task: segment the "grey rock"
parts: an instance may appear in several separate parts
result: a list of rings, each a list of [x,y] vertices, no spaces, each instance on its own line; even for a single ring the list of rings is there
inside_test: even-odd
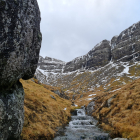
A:
[[[71,106],[75,106],[75,102],[74,104],[73,100]]]
[[[82,108],[80,109],[83,109],[85,112],[86,108],[85,105],[80,107]]]
[[[50,95],[52,99],[56,100],[56,98],[52,95]]]
[[[112,56],[112,60],[115,61],[120,61],[120,60],[124,62],[125,62],[129,61],[133,59],[137,61],[140,61],[140,56],[139,58],[140,51],[139,53],[140,49],[140,41],[139,43],[140,35],[140,22],[139,22],[135,24],[134,24],[125,30],[121,32],[119,36],[113,37],[111,41]]]
[[[53,90],[55,91],[51,91],[53,92],[62,98],[69,100],[69,98],[62,90],[61,92],[58,90]]]
[[[60,90],[55,90],[54,93],[60,96],[62,94],[58,91]]]
[[[43,58],[42,56],[39,57],[38,66],[39,68],[48,72],[50,72],[61,73],[63,68],[65,64],[65,62],[54,58],[47,57]]]
[[[79,98],[83,98],[83,94],[79,96],[81,97]]]
[[[91,115],[94,109],[95,103],[94,105],[94,101],[91,101],[86,108],[86,111],[88,115]]]
[[[76,99],[77,95],[73,95],[72,98],[74,101]]]
[[[74,93],[78,92],[83,93],[89,91],[93,91],[97,88],[101,86],[108,92],[106,89],[109,89],[109,87],[113,82],[118,81],[119,85],[121,85],[126,84],[124,79],[128,79],[130,82],[134,80],[139,78],[139,76],[138,72],[140,69],[139,65],[140,59],[140,20],[139,22],[134,24],[119,34],[119,36],[114,36],[111,40],[111,41],[104,40],[100,43],[98,44],[91,50],[86,54],[80,57],[78,57],[69,62],[66,63],[58,70],[62,72],[51,73],[54,71],[57,71],[58,69],[59,68],[55,67],[51,70],[50,69],[51,72],[44,75],[41,70],[37,69],[36,73],[37,77],[38,80],[45,84],[62,87],[63,89],[67,89],[71,91],[75,91]],[[49,67],[48,63],[44,63],[43,67]],[[135,67],[134,71],[136,72],[133,76],[132,71],[132,69]],[[123,79],[123,81],[121,80],[119,79]],[[61,63],[61,61],[58,62]],[[52,58],[51,61],[52,63]],[[114,79],[113,81],[111,80]]]
[[[31,79],[31,81],[35,82],[34,79]]]
[[[25,1],[19,0],[12,1],[10,0],[0,0],[0,20],[1,18],[0,27],[0,80],[0,89],[5,88],[3,87],[9,88],[13,85],[21,78],[25,79],[25,80],[33,77],[37,66],[41,44],[42,36],[40,32],[40,13],[37,2],[36,0],[32,1],[33,0],[23,0]]]
[[[107,100],[107,106],[110,107],[111,105],[112,100],[115,98],[116,98],[117,94],[115,95],[114,95],[110,98]]]
[[[0,0],[0,20],[1,18],[0,25],[0,140],[18,140],[20,136],[22,129],[24,121],[24,91],[22,85],[19,81],[20,77],[26,80],[33,77],[37,66],[41,44],[42,36],[40,32],[40,13],[37,2],[36,0],[12,0],[14,1],[8,0]]]
[[[64,72],[69,72],[74,71],[79,69],[83,70],[81,69],[91,69],[93,70],[105,65],[111,60],[111,50],[110,41],[106,40],[104,40],[98,44],[90,51],[85,55],[80,57],[78,57],[71,61],[67,63],[66,64],[65,69],[64,67]]]
[[[112,140],[129,140],[131,139],[123,138],[115,138]]]
[[[21,83],[19,82],[18,82],[8,90],[2,90],[0,92],[0,140],[14,139],[18,139],[21,133],[24,121],[24,91]]]

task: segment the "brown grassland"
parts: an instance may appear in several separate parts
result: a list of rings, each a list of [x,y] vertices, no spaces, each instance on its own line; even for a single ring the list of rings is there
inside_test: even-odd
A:
[[[113,84],[115,85],[111,87],[107,87],[109,88],[105,90],[101,87],[97,89],[93,92],[84,92],[82,98],[80,98],[81,94],[76,96],[75,103],[79,106],[86,105],[86,107],[89,103],[89,102],[93,101],[95,102],[94,111],[91,115],[96,118],[99,122],[99,126],[109,133],[111,133],[110,134],[112,138],[119,137],[127,138],[131,138],[135,140],[140,140],[140,79],[139,79],[124,85],[120,86],[122,85]],[[110,102],[108,102],[111,97],[113,97],[110,103],[110,105],[107,104]],[[88,101],[88,98],[93,98],[93,100]],[[97,95],[90,96],[88,96],[92,94],[96,94]]]
[[[46,85],[36,84],[39,82],[34,79],[36,83],[35,83],[30,80],[25,81],[21,80],[24,88],[25,94],[25,103],[24,107],[25,111],[25,121],[22,133],[23,140],[35,140],[44,139],[51,140],[54,136],[58,126],[61,126],[69,121],[70,111],[71,111],[84,105],[88,105],[90,101],[95,101],[94,112],[91,114],[96,118],[97,118],[99,122],[99,126],[105,130],[110,133],[111,137],[117,137],[132,138],[135,140],[140,140],[140,79],[134,81],[125,85],[112,85],[105,90],[101,87],[92,91],[86,91],[82,93],[78,94],[74,93],[70,93],[68,94],[71,99],[75,95],[74,103],[79,106],[71,108],[71,101],[61,98],[56,94],[52,91],[57,90],[61,91],[60,88],[53,87]],[[50,98],[52,94],[56,99]],[[88,96],[92,94],[96,94],[97,95]],[[93,100],[88,100],[89,98],[93,98]],[[68,110],[64,110],[65,107]],[[112,100],[108,101],[112,98]]]
[[[47,86],[35,83],[30,80],[24,81],[25,80],[20,80],[23,85],[25,93],[24,109],[25,111],[25,118],[23,130],[21,135],[23,140],[41,140],[39,139],[49,140],[53,138],[57,130],[56,128],[65,124],[67,124],[70,117],[71,103],[70,101],[59,97],[58,95],[51,91],[58,88]],[[54,96],[55,98],[54,100],[50,95]],[[65,111],[64,108],[67,108]]]
[[[92,115],[99,120],[99,123],[101,127],[105,130],[109,132],[112,137],[118,137],[118,136],[126,138],[132,138],[135,140],[140,140],[140,79],[138,79],[121,87],[119,90],[109,91],[103,91],[97,94],[96,98],[94,100],[96,104],[94,108],[96,108],[95,109]],[[110,103],[110,105],[107,104],[110,102],[108,102],[111,97],[113,97]]]

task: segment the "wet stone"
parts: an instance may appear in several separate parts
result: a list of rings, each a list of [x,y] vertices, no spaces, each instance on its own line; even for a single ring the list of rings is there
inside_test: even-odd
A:
[[[70,121],[68,126],[64,129],[64,135],[62,136],[58,136],[53,139],[55,140],[108,140],[110,139],[108,134],[103,132],[96,126],[97,122],[93,117],[89,116],[88,117],[85,113],[85,110],[83,109],[77,109],[74,111],[78,113],[72,114],[75,115],[71,117],[71,121]]]

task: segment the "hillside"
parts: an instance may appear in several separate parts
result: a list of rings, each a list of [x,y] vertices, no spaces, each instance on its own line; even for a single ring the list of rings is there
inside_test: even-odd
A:
[[[117,137],[132,138],[135,140],[139,140],[140,138],[140,92],[140,79],[139,79],[120,87],[118,90],[108,91],[103,91],[97,94],[95,98],[92,100],[95,102],[94,111],[92,114],[93,116],[99,120],[99,123],[101,127],[109,132],[110,132],[111,136],[113,137]]]
[[[85,55],[76,58],[71,61],[66,63],[60,60],[55,59],[46,57],[47,58],[40,57],[39,64],[38,62],[38,67],[35,74],[36,78],[42,83],[63,88],[63,89],[68,90],[75,93],[89,91],[93,91],[97,88],[106,89],[111,86],[116,84],[119,85],[125,84],[139,78],[140,61],[140,22],[134,24],[120,33],[119,36],[114,36],[110,41],[104,40],[99,43]]]
[[[111,41],[105,40],[102,41],[86,54],[84,56],[78,57],[69,62],[66,63],[62,61],[46,57],[47,58],[40,57],[38,67],[36,71],[35,76],[40,82],[49,85],[59,87],[72,100],[75,105],[81,106],[85,105],[87,108],[87,113],[97,118],[99,122],[99,126],[105,130],[110,133],[111,137],[115,138],[116,137],[133,138],[136,140],[140,140],[140,121],[139,117],[140,113],[140,95],[139,97],[140,74],[140,22],[138,22],[121,32],[118,36],[114,36]]]
[[[111,88],[105,90],[101,89],[96,89],[93,93],[93,91],[84,92],[83,94],[77,94],[73,97],[74,93],[69,93],[69,97],[73,99],[74,103],[79,106],[85,105],[88,108],[89,103],[95,102],[92,105],[93,109],[92,116],[96,118],[99,122],[99,126],[105,130],[110,133],[111,137],[115,137],[134,138],[134,140],[140,140],[140,117],[139,119],[140,111],[140,89],[139,84],[140,86],[140,79],[132,81],[128,84],[120,86],[115,86]],[[21,80],[24,87],[25,93],[25,103],[24,107],[25,111],[25,121],[22,133],[23,140],[32,139],[30,140],[47,139],[47,140],[52,139],[57,130],[56,128],[65,124],[69,121],[71,106],[71,102],[60,97],[52,91],[61,90],[58,88],[44,85],[36,84],[37,81],[34,78],[35,82],[30,80],[26,81]],[[50,96],[51,94],[55,99]]]
[[[23,85],[25,93],[25,99],[24,103],[25,117],[24,125],[22,133],[22,139],[25,140],[37,140],[44,139],[51,140],[57,130],[57,127],[65,125],[68,121],[70,116],[71,104],[72,103],[68,100],[62,98],[58,95],[51,91],[55,91],[59,90],[58,88],[44,85],[38,84],[30,80],[24,81],[25,80],[21,80],[21,82]]]
[[[98,126],[102,128],[107,132],[111,134],[109,135],[113,138],[119,137],[128,138],[132,138],[135,140],[140,140],[140,89],[140,79],[138,79],[131,82],[130,83],[120,86],[115,86],[111,88],[105,89],[107,90],[102,89],[98,89],[93,92],[92,91],[84,92],[83,94],[79,94],[75,95],[74,100],[75,104],[79,106],[81,106],[85,105],[87,109],[87,113],[91,115],[98,120]]]

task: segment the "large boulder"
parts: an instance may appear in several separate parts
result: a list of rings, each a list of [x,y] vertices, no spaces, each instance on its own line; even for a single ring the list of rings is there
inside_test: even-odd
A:
[[[15,139],[13,140],[19,139],[22,130],[24,119],[24,112],[23,108],[24,104],[24,91],[22,85],[19,81],[20,78],[27,79],[33,77],[37,66],[41,44],[42,36],[40,32],[40,13],[37,2],[36,0],[0,0],[0,140],[5,140],[9,139],[10,140]]]
[[[95,104],[94,101],[91,101],[88,105],[86,109],[87,114],[90,115],[91,115],[94,109]]]
[[[33,77],[35,71],[37,66],[42,37],[40,31],[40,13],[38,7],[37,1],[35,0],[13,0],[15,1],[9,0],[0,0],[0,53],[0,89],[4,87],[5,86],[6,88],[11,86],[17,81],[21,78],[26,79]]]

